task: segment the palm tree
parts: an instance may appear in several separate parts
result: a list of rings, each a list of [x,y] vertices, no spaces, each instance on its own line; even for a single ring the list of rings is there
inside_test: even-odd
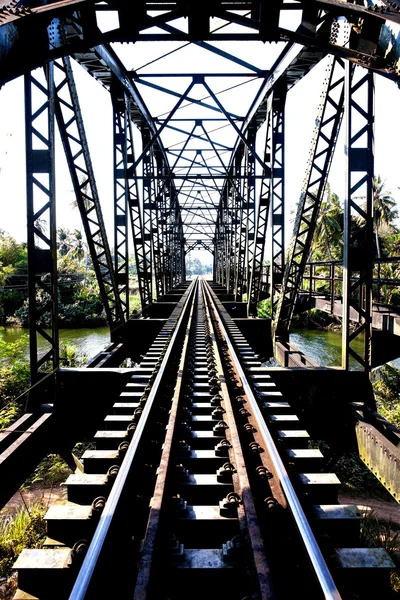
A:
[[[80,231],[76,229],[73,233],[72,240],[73,247],[72,250],[74,256],[74,258],[75,256],[78,260],[79,265],[81,261],[84,257],[85,255],[85,244],[81,231]]]
[[[343,231],[343,213],[338,196],[331,189],[329,183],[326,184],[325,197],[321,205],[318,216],[311,247],[311,254],[317,254],[323,259],[327,259],[330,261],[339,259],[341,256],[343,243],[342,239]]]
[[[396,203],[391,194],[391,192],[385,189],[385,180],[384,182],[379,174],[374,178],[373,189],[374,226],[376,243],[377,254],[378,258],[381,258],[381,251],[379,239],[379,231],[382,224],[391,224],[398,216],[398,211],[395,209]]]
[[[64,256],[68,253],[71,248],[71,243],[70,238],[71,234],[69,230],[61,227],[57,228],[57,245],[60,255],[60,256]]]

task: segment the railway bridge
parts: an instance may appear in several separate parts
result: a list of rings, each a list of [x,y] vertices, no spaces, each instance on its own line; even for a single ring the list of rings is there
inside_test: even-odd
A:
[[[374,128],[374,81],[377,76],[400,81],[400,1],[372,0],[203,0],[135,0],[14,0],[9,4],[0,0],[0,84],[24,77],[27,230],[31,381],[24,416],[0,434],[0,499],[3,506],[47,453],[60,453],[74,469],[66,481],[68,504],[51,507],[46,516],[48,535],[43,549],[24,550],[15,564],[19,580],[15,600],[126,598],[145,599],[220,598],[223,593],[234,599],[390,597],[389,576],[395,566],[383,548],[364,548],[359,540],[362,515],[357,506],[339,504],[335,463],[344,451],[354,449],[398,502],[400,497],[400,432],[377,413],[370,382],[372,331]],[[341,127],[346,129],[346,192],[344,210],[342,297],[343,359],[341,369],[320,368],[290,346],[288,337],[332,161]],[[56,166],[59,135],[110,329],[110,345],[81,369],[60,368],[57,314]],[[303,186],[300,192],[291,245],[285,251],[285,106],[292,89],[323,61],[325,72]],[[85,92],[77,84],[78,69],[83,69],[109,94],[112,129],[113,239],[109,239],[81,104]],[[213,281],[185,278],[185,256],[196,248],[213,256]],[[139,318],[130,318],[128,259],[130,247],[135,254],[142,311]],[[270,260],[271,320],[257,318],[264,260]],[[92,442],[80,460],[71,452],[77,441]],[[133,68],[128,54],[133,44],[140,67]],[[355,239],[351,222],[357,217],[362,234]],[[360,371],[349,371],[350,355],[360,364]],[[273,353],[283,367],[267,367]],[[351,311],[359,314],[356,327],[351,326]],[[44,314],[50,327],[40,326]]]

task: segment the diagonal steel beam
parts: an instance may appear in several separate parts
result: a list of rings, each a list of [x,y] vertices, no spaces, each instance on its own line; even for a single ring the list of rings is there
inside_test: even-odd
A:
[[[55,81],[55,111],[59,129],[74,189],[77,203],[80,212],[87,242],[91,256],[112,337],[118,330],[125,320],[116,282],[111,254],[109,246],[92,165],[75,82],[69,58],[66,57],[55,63],[57,77]],[[58,94],[62,90],[67,90],[67,100],[64,93]],[[80,148],[76,152],[76,145]]]
[[[315,128],[312,139],[307,170],[298,206],[291,243],[288,254],[282,287],[274,319],[273,329],[277,335],[287,338],[295,307],[297,297],[301,281],[309,255],[318,215],[324,193],[332,159],[343,116],[344,90],[344,61],[331,57],[328,66],[321,96],[321,101],[316,120]]]

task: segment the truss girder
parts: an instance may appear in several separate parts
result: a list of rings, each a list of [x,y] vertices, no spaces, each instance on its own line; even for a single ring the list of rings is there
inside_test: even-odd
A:
[[[162,296],[185,277],[184,256],[195,247],[209,250],[213,246],[215,277],[238,302],[247,294],[248,313],[256,315],[268,220],[271,228],[271,296],[275,332],[286,338],[310,248],[343,113],[344,64],[364,66],[400,82],[400,46],[395,43],[400,27],[400,17],[394,5],[387,2],[377,14],[358,3],[334,0],[302,0],[268,3],[262,0],[215,3],[169,2],[150,3],[144,0],[134,7],[127,0],[105,3],[98,0],[65,0],[57,2],[21,0],[14,11],[3,10],[0,41],[1,84],[34,65],[48,63],[47,76],[53,82],[53,59],[60,82],[55,84],[54,106],[94,266],[114,339],[129,314],[128,219],[130,215],[143,309]],[[354,248],[367,245],[372,231],[373,131],[373,82],[361,75],[351,82],[351,68],[347,66],[348,126],[348,193],[345,224],[344,290],[343,363],[347,369],[351,355],[368,371],[370,362],[370,297],[371,277],[368,252],[361,261]],[[258,79],[260,84],[248,110],[241,116],[229,102],[223,103],[209,80],[217,74],[179,74],[189,79],[184,92],[151,82],[148,78],[174,75],[128,72],[110,44],[114,42],[168,41],[191,43],[234,64],[236,70],[245,69],[247,80]],[[284,207],[284,113],[286,92],[328,53],[335,57],[331,63],[295,225],[295,234],[285,269],[284,261],[285,222]],[[114,265],[107,240],[72,72],[67,56],[72,54],[85,69],[113,94],[113,80],[119,93],[114,98]],[[32,257],[41,250],[54,260],[54,176],[48,167],[38,166],[38,150],[27,143],[28,192],[31,265],[30,301],[33,305],[41,274]],[[216,45],[216,41],[286,41],[285,47],[268,72]],[[174,107],[153,118],[138,89],[160,94],[176,97]],[[45,307],[53,321],[56,304],[56,267],[48,261],[48,302]],[[103,34],[96,23],[97,12],[112,10],[119,14],[119,26]],[[48,359],[57,362],[56,325],[49,339],[38,330],[51,346],[45,360],[37,359],[37,347],[31,346],[31,355],[36,351],[36,372]],[[302,24],[295,32],[279,27],[286,10],[296,11]],[[22,44],[33,19],[37,43],[30,56],[22,56]],[[257,133],[267,119],[265,155],[261,159],[256,150]],[[214,137],[210,121],[224,121],[232,140]],[[187,105],[211,114],[211,118],[178,118]],[[336,35],[337,24],[345,17],[351,34],[346,43]],[[143,143],[135,160],[131,124],[138,126]],[[348,324],[349,307],[358,309],[360,325],[351,333]],[[37,222],[49,211],[50,235],[40,233]],[[52,162],[54,154],[54,134],[49,120],[46,142]],[[50,199],[37,210],[34,200],[35,186]],[[352,223],[356,215],[362,224],[363,240],[355,239]],[[165,149],[166,133],[184,138]],[[356,351],[353,341],[364,335],[364,353]],[[29,136],[34,139],[35,112],[31,110]],[[44,185],[36,173],[45,173],[49,180]],[[52,91],[48,93],[47,108],[53,106]],[[361,118],[366,121],[356,132],[352,131]],[[207,96],[201,99],[197,93],[202,85]],[[71,150],[71,142],[80,146],[77,154]],[[213,29],[217,17],[225,24]],[[175,20],[186,18],[187,29]],[[143,205],[139,203],[139,185],[142,191]],[[366,200],[366,209],[360,202],[361,193]],[[30,75],[29,86],[38,84]],[[38,323],[38,312],[31,317]]]
[[[59,367],[59,352],[57,300],[57,245],[55,203],[54,125],[54,65],[50,62],[45,68],[25,75],[26,176],[27,216],[28,283],[30,338],[30,362],[31,384],[36,383],[43,375],[43,369],[49,364],[54,368]]]
[[[204,45],[208,42],[246,40],[274,41],[286,40],[327,53],[335,54],[362,66],[368,66],[374,70],[394,79],[400,79],[398,65],[400,49],[393,41],[400,19],[396,6],[374,2],[380,9],[376,12],[369,11],[370,6],[334,0],[300,0],[297,4],[302,23],[295,32],[278,26],[281,19],[271,18],[272,8],[266,9],[263,0],[253,0],[250,12],[248,2],[236,2],[234,11],[221,5],[203,4],[200,17],[193,3],[169,2],[164,9],[163,3],[142,2],[134,11],[129,1],[106,4],[89,0],[66,0],[50,3],[40,0],[33,3],[28,0],[23,0],[12,10],[5,10],[2,14],[0,53],[0,61],[3,83],[54,58],[108,42],[167,41],[189,41]],[[83,23],[81,35],[71,34],[66,36],[56,53],[49,46],[48,24],[54,18],[61,15],[70,22],[77,18]],[[329,25],[338,16],[344,16],[352,24],[353,34],[348,46],[342,45],[332,38]],[[101,11],[118,11],[120,26],[103,34],[96,24],[96,12]],[[228,23],[240,25],[240,32],[212,31],[210,27],[211,19],[217,16]],[[179,17],[188,18],[187,33],[169,23]],[[279,16],[283,16],[286,10],[292,10],[292,3],[279,3]],[[35,44],[30,43],[33,31]],[[151,31],[152,26],[158,27],[158,31]]]
[[[126,318],[129,319],[130,314],[129,307],[129,254],[128,231],[128,205],[127,182],[126,174],[127,168],[127,146],[126,141],[127,119],[124,94],[120,89],[120,94],[112,93],[113,107],[114,185],[114,259],[116,283],[121,306]]]
[[[248,153],[247,164],[247,203],[248,207],[246,228],[247,230],[247,246],[246,259],[247,263],[246,286],[245,290],[248,297],[250,292],[252,274],[251,272],[253,264],[255,241],[255,212],[256,200],[255,196],[256,192],[256,161],[255,156],[257,129],[254,123],[248,130],[247,141],[249,146],[254,150]]]
[[[254,251],[250,273],[248,300],[248,315],[257,316],[257,305],[260,299],[262,269],[264,260],[268,220],[270,207],[272,167],[271,161],[272,157],[272,103],[270,101],[267,116],[267,122],[266,137],[264,157],[265,166],[263,179],[262,179],[255,223],[254,244]]]
[[[373,254],[374,243],[373,232],[374,198],[374,76],[371,71],[356,68],[353,77],[351,65],[346,63],[345,106],[347,133],[347,191],[344,206],[343,295],[342,340],[342,367],[348,370],[350,356],[368,373],[371,369],[372,302]],[[359,316],[358,324],[353,330],[350,323],[350,308],[354,308]],[[362,350],[353,342],[362,341]],[[351,225],[357,220],[357,228]]]
[[[270,203],[271,217],[271,227],[272,231],[271,242],[271,311],[273,316],[276,311],[278,300],[282,285],[285,260],[285,175],[284,171],[285,143],[285,99],[280,97],[274,106],[275,100],[274,97],[272,111],[272,158],[271,199]]]
[[[112,258],[110,250],[89,150],[75,82],[69,58],[66,57],[60,61],[55,62],[55,109],[59,130],[65,153],[78,207],[81,217],[99,288],[110,329],[112,338],[124,322],[124,311],[121,303],[115,276]]]
[[[154,265],[156,292],[157,300],[168,290],[166,290],[164,274],[164,242],[165,196],[164,190],[165,186],[165,183],[160,177],[155,185],[156,185],[156,196],[154,205],[155,213],[155,223],[156,225],[154,233]],[[162,173],[164,169],[162,165],[157,165],[157,170]]]
[[[228,209],[230,217],[229,242],[229,283],[227,287],[229,294],[233,293],[235,288],[235,277],[237,256],[236,253],[236,243],[238,219],[236,201],[236,192],[235,187],[230,180],[226,189],[226,193],[228,194]]]
[[[274,318],[274,329],[280,336],[287,337],[294,311],[300,285],[308,258],[320,207],[322,202],[332,159],[343,116],[344,88],[344,61],[331,57],[328,63],[313,133],[305,177],[297,209],[293,234],[287,256],[287,263],[285,268],[283,284]]]
[[[156,227],[155,218],[156,201],[155,198],[155,182],[154,175],[156,171],[153,148],[150,146],[148,151],[144,156],[142,160],[143,170],[142,191],[143,196],[143,228],[144,254],[147,271],[149,275],[150,299],[150,304],[153,300],[153,279],[154,269],[153,260],[154,256],[153,237],[154,231]],[[150,133],[146,128],[141,131],[142,137],[142,143],[143,147],[148,146],[150,141]]]

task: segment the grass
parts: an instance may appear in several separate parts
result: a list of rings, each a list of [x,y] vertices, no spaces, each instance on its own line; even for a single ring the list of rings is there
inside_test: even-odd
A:
[[[385,549],[397,567],[392,573],[390,580],[391,588],[395,598],[400,598],[400,526],[390,521],[379,519],[374,511],[371,511],[369,515],[365,516],[362,521],[361,530],[361,543],[368,547],[380,547]]]
[[[394,425],[400,429],[400,370],[392,364],[388,363],[375,372],[374,377],[373,386],[378,412]]]
[[[45,507],[41,502],[37,502],[30,507],[20,507],[14,516],[7,517],[0,521],[0,577],[10,577],[12,570],[12,566],[24,548],[40,548],[44,541],[46,534],[46,525],[44,519]]]
[[[46,488],[53,487],[62,483],[71,474],[71,470],[63,459],[58,454],[49,454],[46,458],[41,461],[32,474],[26,481],[23,488],[29,489],[35,487]]]

